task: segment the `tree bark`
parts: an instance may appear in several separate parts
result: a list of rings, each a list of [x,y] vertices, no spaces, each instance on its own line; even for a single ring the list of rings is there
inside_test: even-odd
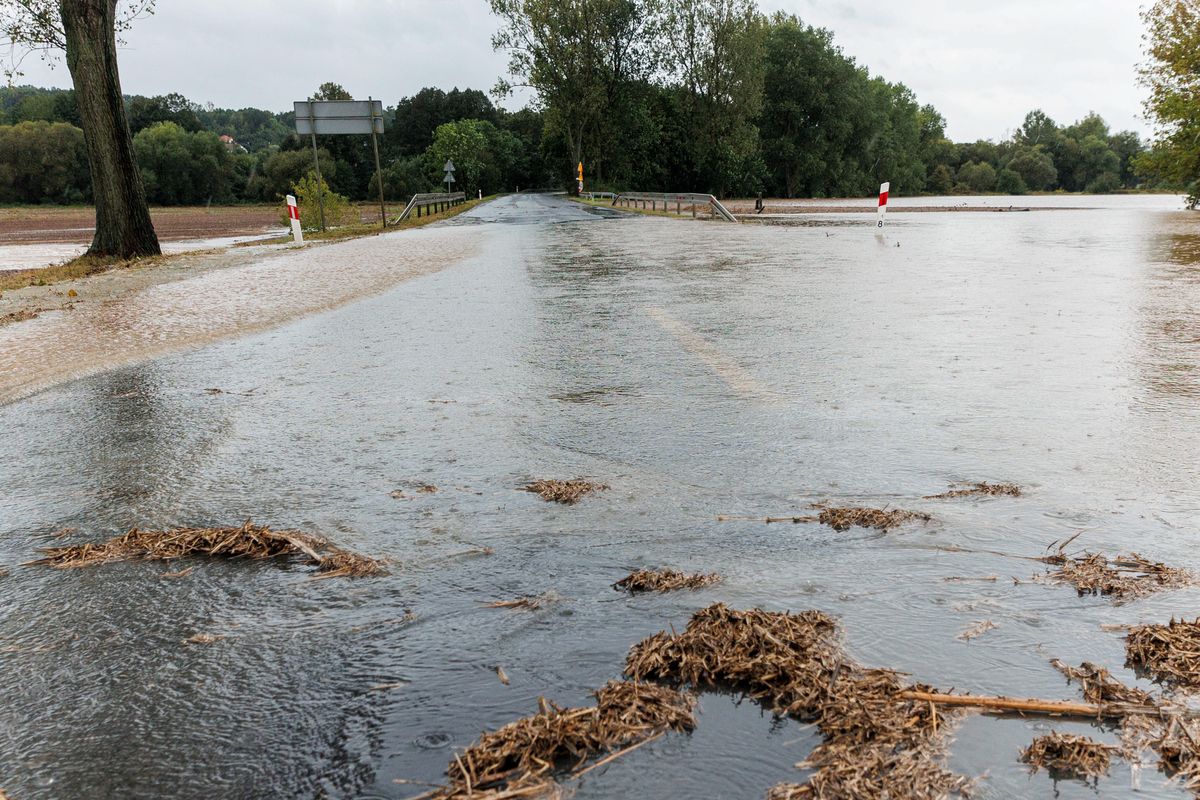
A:
[[[96,214],[96,230],[88,255],[100,257],[133,258],[159,254],[161,250],[147,207],[144,187],[134,157],[132,140],[119,79],[115,36],[116,0],[58,0],[66,42],[66,60],[73,82],[89,160]]]

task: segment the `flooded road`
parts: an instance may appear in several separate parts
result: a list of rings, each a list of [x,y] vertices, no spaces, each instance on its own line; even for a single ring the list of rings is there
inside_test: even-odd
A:
[[[1118,607],[1064,587],[1025,583],[1043,565],[1019,559],[933,549],[950,546],[1031,556],[1081,530],[1078,545],[1196,568],[1200,511],[1200,222],[1167,198],[1114,198],[1097,208],[1041,214],[919,214],[892,220],[882,240],[859,217],[793,226],[736,225],[597,213],[553,198],[520,196],[481,206],[445,225],[297,255],[293,267],[249,272],[207,315],[179,298],[142,297],[106,328],[75,315],[79,352],[54,352],[89,374],[0,407],[0,758],[0,784],[13,798],[408,797],[439,781],[455,746],[536,709],[538,696],[571,706],[620,672],[630,646],[718,599],[736,608],[821,609],[840,618],[857,661],[912,672],[916,680],[964,692],[1077,699],[1048,659],[1098,662],[1126,681],[1122,639],[1099,625],[1196,617],[1200,590],[1179,590]],[[818,740],[815,728],[765,715],[751,701],[705,693],[696,732],[659,739],[579,781],[577,798],[761,798],[774,783],[805,778],[795,767]],[[132,563],[69,572],[18,566],[44,546],[110,537],[133,526],[234,525],[246,520],[304,529],[394,563],[388,578],[310,582],[305,567],[256,562]],[[980,797],[1128,797],[1131,772],[1122,761],[1095,788],[1029,774],[1016,755],[1048,722],[972,717],[957,732],[951,767],[982,779]],[[935,520],[888,533],[716,520],[717,515],[792,515],[821,500],[929,511]],[[365,262],[420,275],[312,317],[272,316],[324,266],[329,285],[377,274],[337,266]],[[642,565],[721,572],[726,581],[697,591],[630,598],[609,585]],[[262,326],[230,340],[230,329],[165,356],[147,344],[210,319],[264,313]],[[532,478],[579,476],[612,486],[574,507],[553,506],[516,489]],[[959,480],[1017,481],[1023,498],[921,500]],[[0,329],[0,358],[30,360],[38,323],[59,325],[60,315]],[[533,613],[484,607],[487,602],[552,592],[559,600]],[[1139,797],[1185,797],[1147,764]],[[1112,732],[1077,722],[1051,726],[1112,742]],[[999,627],[968,643],[956,636],[985,618]],[[128,359],[96,342],[108,336],[127,343]],[[453,243],[450,266],[420,271]],[[223,637],[209,645],[183,644],[197,632]],[[945,580],[996,575],[996,583]],[[219,294],[223,272],[204,276]],[[194,564],[187,577],[160,576]]]

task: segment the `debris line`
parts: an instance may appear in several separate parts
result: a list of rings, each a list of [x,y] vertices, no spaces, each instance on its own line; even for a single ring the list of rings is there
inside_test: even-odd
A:
[[[239,527],[207,528],[181,528],[157,531],[134,528],[126,533],[103,542],[43,549],[44,557],[28,563],[67,569],[138,560],[169,560],[191,556],[262,559],[284,556],[306,556],[318,567],[319,577],[358,577],[386,574],[381,561],[344,550],[319,537],[296,530],[274,530],[248,521]]]
[[[593,482],[582,479],[562,480],[545,479],[535,481],[523,487],[521,490],[537,494],[544,500],[569,505],[573,505],[577,503],[584,497],[591,493],[609,489],[607,485]]]
[[[539,712],[487,733],[460,753],[456,753],[446,772],[450,785],[426,794],[422,798],[491,800],[553,796],[560,790],[555,779],[557,773],[578,775],[589,768],[583,766],[590,759],[607,753],[616,756],[668,731],[686,732],[695,728],[695,698],[689,694],[652,684],[614,680],[596,692],[596,706],[564,709],[539,697]]]
[[[965,484],[955,484],[964,488],[953,488],[940,494],[926,496],[922,499],[945,499],[969,496],[1019,496],[1023,493],[1021,487],[1012,483],[997,483],[980,482]]]
[[[945,736],[959,712],[943,712],[933,703],[905,698],[905,691],[930,687],[907,685],[896,671],[861,667],[844,651],[836,621],[819,611],[790,612],[736,611],[718,603],[696,613],[683,632],[673,636],[663,631],[635,645],[628,655],[625,674],[634,679],[655,679],[700,687],[723,687],[744,691],[773,712],[816,723],[825,738],[801,766],[815,771],[807,783],[776,785],[767,796],[772,800],[799,798],[840,798],[864,800],[887,796],[921,799],[966,793],[972,782],[945,769]]]
[[[721,582],[721,576],[715,573],[686,573],[671,569],[639,569],[613,584],[613,588],[626,590],[632,593],[647,592],[664,592],[681,589],[694,589]]]
[[[1102,553],[1085,553],[1078,557],[1066,556],[1061,550],[1057,553],[1043,558],[1044,562],[1058,568],[1036,578],[1054,583],[1071,584],[1081,596],[1089,594],[1105,596],[1120,604],[1159,592],[1193,585],[1196,581],[1194,574],[1187,570],[1152,561],[1136,553],[1110,558]]]
[[[915,520],[927,522],[932,519],[930,515],[922,512],[868,508],[840,508],[821,505],[816,505],[813,507],[819,509],[818,521],[840,532],[848,530],[852,527],[871,528],[885,532],[907,522]]]

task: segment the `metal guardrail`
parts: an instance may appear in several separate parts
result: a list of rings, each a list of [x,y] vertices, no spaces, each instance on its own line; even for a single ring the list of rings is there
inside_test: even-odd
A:
[[[617,195],[612,192],[586,192],[582,194],[590,200],[594,200],[598,198],[605,199],[615,199]]]
[[[415,207],[418,217],[422,216],[422,211],[434,206],[434,213],[465,202],[465,192],[456,192],[454,193],[427,193],[415,194],[409,202],[400,216],[394,222],[396,223],[406,220]]]
[[[691,193],[659,193],[623,192],[616,195],[613,200],[613,205],[641,204],[641,208],[645,209],[650,203],[650,210],[656,210],[660,201],[664,211],[669,211],[669,203],[676,204],[676,213],[682,213],[683,206],[687,205],[691,207],[692,216],[697,217],[697,206],[707,205],[711,208],[714,216],[719,216],[727,221],[736,223],[740,221],[711,194]]]

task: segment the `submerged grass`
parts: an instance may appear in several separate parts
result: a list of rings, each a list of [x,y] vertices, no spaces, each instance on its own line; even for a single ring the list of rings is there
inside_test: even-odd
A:
[[[934,704],[906,699],[902,693],[914,689],[892,670],[866,668],[854,662],[843,649],[835,620],[818,611],[792,612],[736,611],[718,603],[696,613],[681,634],[661,632],[635,645],[627,659],[626,674],[634,680],[653,679],[699,687],[726,687],[746,692],[773,712],[816,723],[825,738],[801,765],[815,771],[807,783],[775,786],[768,795],[771,800],[802,798],[840,798],[844,800],[865,800],[883,797],[929,799],[965,793],[972,782],[945,769],[945,737],[950,724],[961,712],[944,713]]]
[[[588,760],[607,753],[614,755],[670,731],[685,732],[695,728],[694,696],[657,685],[614,680],[595,693],[596,706],[565,709],[539,698],[539,712],[484,734],[450,762],[446,772],[450,784],[421,797],[445,799],[472,798],[479,800],[498,800],[504,798],[555,796],[560,790],[554,778],[558,773],[581,775]]]
[[[855,507],[841,508],[818,504],[813,507],[819,510],[818,521],[840,532],[848,530],[852,527],[871,528],[885,532],[913,520],[928,522],[932,518],[928,513],[901,510],[893,510]]]
[[[721,581],[721,576],[715,573],[685,573],[677,570],[662,568],[664,569],[639,569],[613,584],[613,588],[626,590],[632,593],[645,592],[664,592],[682,589],[691,589],[704,587]]]
[[[1119,749],[1113,746],[1101,744],[1085,736],[1052,732],[1034,739],[1030,746],[1022,751],[1021,760],[1030,765],[1033,770],[1040,768],[1048,770],[1053,775],[1068,777],[1102,777],[1108,773],[1112,755]]]
[[[134,528],[126,533],[103,542],[43,549],[44,557],[29,563],[64,569],[87,567],[123,561],[144,560],[168,560],[191,556],[264,559],[280,556],[306,556],[317,565],[321,577],[358,577],[386,574],[380,561],[342,549],[317,536],[293,530],[274,530],[248,521],[239,527],[209,528],[182,528],[159,531]]]
[[[154,265],[165,261],[169,256],[151,256],[138,259],[123,259],[105,258],[83,255],[64,263],[42,268],[0,273],[0,292],[19,289],[29,286],[41,286],[79,279],[111,270],[138,265]]]
[[[944,499],[971,496],[1019,496],[1023,493],[1021,487],[1012,483],[997,483],[980,482],[965,484],[955,484],[964,488],[952,488],[944,493],[926,496],[922,499]]]
[[[608,490],[609,486],[583,479],[562,480],[552,479],[540,479],[523,486],[521,490],[537,494],[544,500],[573,506],[586,496],[594,492]]]

